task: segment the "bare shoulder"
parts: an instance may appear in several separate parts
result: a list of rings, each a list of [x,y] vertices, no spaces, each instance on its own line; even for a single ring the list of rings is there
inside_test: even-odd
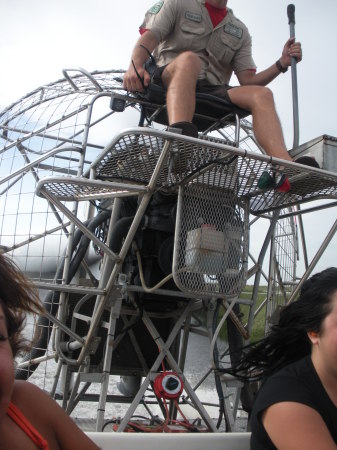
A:
[[[51,450],[55,449],[59,450],[71,450],[75,448],[81,448],[81,450],[97,450],[98,448],[77,426],[73,421],[58,404],[58,403],[45,392],[38,387],[27,381],[22,381],[16,380],[14,386],[14,390],[12,400],[13,402],[33,425],[44,437],[48,442]]]
[[[36,415],[40,417],[42,421],[50,419],[57,411],[63,409],[50,396],[50,395],[37,386],[27,381],[20,380],[16,380],[14,384],[13,397],[13,401],[22,411],[28,417]]]
[[[13,394],[13,400],[15,404],[20,407],[27,402],[29,402],[29,406],[30,408],[34,407],[34,404],[42,402],[53,402],[49,395],[41,389],[35,385],[27,381],[19,380],[15,380]]]
[[[25,416],[37,429],[41,428],[52,428],[55,420],[54,418],[58,416],[61,409],[57,403],[45,392],[35,385],[27,381],[15,380],[12,399],[13,403],[20,409]]]
[[[262,423],[270,438],[278,449],[297,450],[315,450],[318,448],[323,448],[327,450],[337,450],[337,447],[325,423],[319,413],[315,410],[307,405],[295,402],[280,402],[271,406],[264,411],[262,418]]]

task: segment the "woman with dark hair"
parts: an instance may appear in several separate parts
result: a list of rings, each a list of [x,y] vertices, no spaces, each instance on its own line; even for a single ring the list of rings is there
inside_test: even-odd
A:
[[[84,450],[97,450],[98,448],[75,424],[58,404],[39,388],[26,381],[14,380],[14,358],[29,346],[22,336],[22,332],[27,314],[42,314],[43,310],[36,292],[33,286],[23,275],[11,260],[0,254],[0,437],[0,448],[6,450],[20,449],[67,450],[79,449]]]
[[[262,380],[262,385],[254,402],[251,418],[251,450],[273,449],[296,450],[337,450],[337,268],[329,268],[308,279],[303,285],[298,299],[281,310],[278,323],[272,327],[268,335],[263,339],[246,347],[244,356],[237,366],[228,371],[234,375],[246,381]]]

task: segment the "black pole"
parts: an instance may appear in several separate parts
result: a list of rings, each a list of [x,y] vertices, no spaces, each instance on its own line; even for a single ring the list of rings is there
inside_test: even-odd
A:
[[[299,145],[299,117],[298,98],[297,75],[296,58],[292,56],[291,61],[292,87],[293,105],[293,126],[294,130],[293,149]],[[289,21],[290,31],[290,36],[291,38],[295,37],[295,7],[293,4],[289,4],[287,8],[287,13]]]
[[[292,84],[293,102],[293,112],[294,134],[293,148],[296,148],[299,144],[299,117],[298,100],[297,77],[296,62],[296,58],[292,57],[291,60]],[[287,13],[289,21],[290,31],[290,37],[295,37],[295,7],[293,4],[289,4],[287,8]],[[304,226],[301,214],[298,218],[302,243],[302,249],[304,257],[306,269],[308,266],[308,259],[306,243],[304,231]],[[300,205],[297,205],[297,209],[300,210]]]

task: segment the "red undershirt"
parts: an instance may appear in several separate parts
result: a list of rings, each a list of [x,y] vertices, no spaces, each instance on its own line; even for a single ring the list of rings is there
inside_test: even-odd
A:
[[[206,1],[205,6],[207,9],[212,22],[214,27],[216,27],[223,19],[226,16],[227,12],[227,8],[219,8],[209,4]]]
[[[206,9],[207,9],[213,25],[213,27],[216,27],[223,19],[226,16],[227,12],[227,8],[218,8],[211,5],[206,2],[205,5]],[[142,28],[139,29],[140,34],[143,34],[148,29]]]

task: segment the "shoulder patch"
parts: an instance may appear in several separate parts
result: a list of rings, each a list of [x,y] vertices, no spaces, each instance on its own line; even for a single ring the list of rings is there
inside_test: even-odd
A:
[[[158,13],[162,7],[164,2],[163,0],[162,0],[160,1],[159,1],[152,6],[148,11],[148,13],[153,14],[158,14]]]
[[[242,38],[243,33],[243,29],[239,27],[238,27],[231,23],[227,23],[223,28],[225,32],[231,35],[240,39]]]
[[[200,23],[202,21],[202,17],[201,14],[198,14],[190,11],[186,11],[185,14],[185,18],[192,21]]]

